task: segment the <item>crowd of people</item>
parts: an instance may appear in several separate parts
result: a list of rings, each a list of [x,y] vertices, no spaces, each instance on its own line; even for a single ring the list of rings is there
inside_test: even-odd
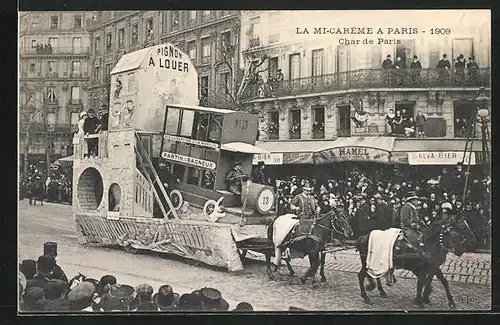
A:
[[[36,260],[28,259],[21,261],[19,265],[19,291],[20,311],[25,312],[147,312],[204,311],[229,311],[229,304],[217,289],[206,287],[181,295],[175,292],[171,284],[166,284],[159,287],[157,291],[149,284],[145,283],[135,287],[122,283],[112,274],[105,275],[98,280],[80,274],[69,280],[60,266],[56,263],[57,251],[57,242],[46,242],[44,246],[44,254]],[[236,306],[235,311],[253,311],[252,304],[245,302],[241,302]]]
[[[321,213],[325,213],[334,208],[343,212],[348,218],[354,233],[353,239],[368,233],[372,230],[387,227],[379,224],[389,222],[390,227],[400,227],[400,210],[410,192],[418,197],[418,213],[423,222],[428,223],[438,216],[444,203],[449,203],[451,207],[451,214],[459,218],[464,217],[473,233],[476,239],[475,247],[469,247],[470,251],[480,248],[489,248],[490,243],[491,225],[490,209],[491,203],[491,181],[490,176],[484,179],[471,175],[469,180],[464,202],[463,196],[465,177],[463,166],[459,164],[453,171],[443,167],[441,174],[437,173],[430,177],[411,175],[401,170],[368,169],[363,171],[355,167],[343,180],[331,178],[321,181],[293,176],[286,180],[276,180],[276,186],[278,215],[290,213],[290,204],[293,197],[300,193],[303,186],[308,183],[312,184],[314,196],[321,208]],[[263,167],[259,167],[259,173],[263,173]],[[260,178],[267,179],[261,175]]]
[[[28,167],[27,175],[21,175],[20,193],[20,200],[29,197],[29,192],[34,183],[39,182],[42,187],[42,199],[48,202],[62,203],[66,202],[71,204],[72,200],[72,170],[60,166],[55,164],[51,165],[49,177],[46,175],[39,166],[33,164]]]

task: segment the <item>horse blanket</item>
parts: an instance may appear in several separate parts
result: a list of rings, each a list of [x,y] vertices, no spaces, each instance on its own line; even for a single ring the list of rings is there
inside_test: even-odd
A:
[[[286,237],[295,226],[299,223],[299,219],[294,219],[295,215],[293,214],[286,214],[275,219],[273,226],[273,241],[275,248],[275,264],[279,266],[279,262],[281,259],[281,249],[278,248],[283,242]]]
[[[393,268],[393,251],[394,245],[401,231],[399,228],[391,228],[384,231],[380,230],[374,230],[370,233],[368,245],[367,260],[367,272],[370,277],[375,278],[379,278],[384,275]]]

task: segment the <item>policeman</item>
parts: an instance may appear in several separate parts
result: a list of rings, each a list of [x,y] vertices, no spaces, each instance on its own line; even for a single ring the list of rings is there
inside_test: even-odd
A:
[[[44,244],[44,255],[52,256],[52,257],[56,258],[57,256],[57,243],[53,242],[47,242],[45,243]],[[68,280],[64,272],[58,264],[56,263],[52,274],[50,278],[53,279],[61,280],[67,282],[68,282]]]

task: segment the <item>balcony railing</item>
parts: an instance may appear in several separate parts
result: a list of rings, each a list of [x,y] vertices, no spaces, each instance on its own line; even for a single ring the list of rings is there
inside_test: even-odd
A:
[[[312,138],[315,139],[324,139],[325,137],[325,132],[320,130],[316,131],[313,131],[312,134]]]
[[[54,46],[48,48],[42,47],[44,48],[36,47],[25,47],[20,49],[20,55],[89,55],[90,51],[89,47],[60,47]]]
[[[263,84],[249,84],[243,96],[247,100],[262,98],[287,96],[299,94],[316,93],[357,88],[418,88],[459,87],[490,87],[490,68],[481,68],[474,71],[456,71],[452,69],[446,71],[441,69],[423,69],[418,73],[409,69],[391,70],[376,69],[364,70],[358,70],[329,74],[325,75],[270,82]]]
[[[49,133],[55,133],[70,134],[76,132],[78,127],[76,124],[64,123],[50,123],[47,125],[47,129]],[[30,132],[38,134],[42,134],[46,132],[43,126],[39,126],[41,127],[31,129]]]
[[[269,140],[274,140],[279,139],[279,136],[278,131],[274,130],[275,131],[269,130],[268,131],[267,135]]]
[[[296,132],[291,132],[290,130],[289,135],[289,139],[300,139],[301,137],[300,131]]]
[[[251,48],[260,46],[260,38],[258,37],[254,37],[249,40],[249,47]]]

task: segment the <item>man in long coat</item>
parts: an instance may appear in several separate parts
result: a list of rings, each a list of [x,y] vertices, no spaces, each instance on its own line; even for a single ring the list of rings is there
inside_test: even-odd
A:
[[[401,228],[404,234],[408,240],[411,244],[418,248],[420,245],[421,236],[420,229],[420,225],[421,223],[417,207],[419,201],[417,196],[414,191],[409,191],[406,198],[406,203],[402,207],[400,213],[401,224]]]
[[[302,233],[309,233],[310,227],[312,226],[312,222],[315,216],[320,210],[319,206],[312,194],[313,189],[309,182],[306,182],[302,189],[303,189],[303,192],[295,196],[292,200],[290,205],[291,209],[297,216],[300,220],[299,231]]]
[[[383,199],[381,194],[377,192],[374,196],[374,197],[377,201],[375,215],[376,215],[377,223],[377,228],[380,230],[385,230],[391,228],[392,224],[392,210],[388,205]]]

